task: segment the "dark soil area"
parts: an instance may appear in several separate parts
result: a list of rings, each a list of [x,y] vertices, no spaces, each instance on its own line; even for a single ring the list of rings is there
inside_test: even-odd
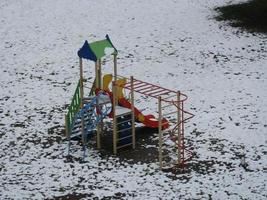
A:
[[[46,200],[75,200],[86,199],[99,200],[100,198],[94,196],[93,193],[86,194],[74,193],[72,194],[70,194],[66,195],[53,198],[49,199]],[[100,199],[107,200],[114,199],[118,200],[122,200],[126,198],[125,197],[126,195],[121,193],[117,193],[113,196],[110,196],[102,198]]]
[[[157,137],[157,129],[151,129],[144,127],[139,127],[137,128],[136,129],[136,148],[132,150],[132,146],[130,146],[123,148],[119,150],[116,156],[117,157],[122,161],[125,161],[132,164],[140,162],[141,163],[147,163],[156,162],[158,159],[158,140],[155,140],[155,137]],[[102,138],[102,148],[100,152],[102,157],[109,156],[114,156],[113,151],[112,133],[108,132]],[[151,145],[149,146],[146,145]]]
[[[244,28],[250,31],[254,31],[258,32],[267,33],[267,0],[250,0],[249,2],[231,5],[229,5],[221,7],[217,7],[215,10],[219,12],[219,16],[216,17],[217,20],[230,20],[230,24],[235,27],[239,27]]]
[[[103,158],[107,158],[111,156],[114,156],[120,159],[121,162],[126,162],[130,164],[139,163],[149,163],[158,161],[158,140],[156,139],[157,135],[157,129],[152,129],[144,127],[136,127],[136,147],[134,150],[131,146],[127,146],[123,148],[118,150],[117,155],[113,155],[113,143],[112,132],[109,130],[104,130],[103,134],[101,138],[101,149],[99,149],[100,156]],[[96,134],[94,134],[93,137],[88,138],[90,146],[96,149]],[[69,155],[67,160],[71,162],[73,160],[78,160],[70,155]],[[76,138],[81,146],[81,138]],[[77,159],[82,161],[82,154],[80,159]]]

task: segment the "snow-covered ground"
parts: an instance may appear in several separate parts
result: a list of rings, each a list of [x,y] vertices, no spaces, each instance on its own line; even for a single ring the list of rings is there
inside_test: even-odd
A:
[[[100,0],[96,1],[86,0],[0,0],[0,7],[0,175],[0,199],[40,199],[64,196],[71,194],[79,198],[108,197],[129,199],[267,199],[267,73],[267,39],[266,35],[248,33],[214,20],[214,7],[240,1],[216,0],[138,0],[134,1],[120,0]],[[196,115],[187,125],[186,134],[190,146],[196,154],[191,163],[196,168],[185,174],[177,175],[159,171],[157,163],[139,163],[131,165],[126,162],[119,162],[117,157],[101,158],[97,150],[90,149],[85,163],[66,161],[67,144],[62,133],[66,106],[70,102],[77,83],[79,73],[77,51],[86,39],[92,41],[103,39],[107,32],[119,51],[119,73],[127,76],[134,75],[136,78],[177,90],[181,90],[190,97],[185,107]],[[239,166],[240,156],[243,152],[249,165],[247,170]],[[93,76],[94,63],[86,62],[87,77]],[[111,70],[110,62],[103,69],[107,72]],[[81,156],[81,148],[74,153]],[[149,107],[154,105],[145,104]]]

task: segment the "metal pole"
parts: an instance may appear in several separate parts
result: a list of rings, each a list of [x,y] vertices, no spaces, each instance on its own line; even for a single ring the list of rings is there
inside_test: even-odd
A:
[[[114,80],[116,83],[117,79],[117,54],[114,54]]]
[[[81,98],[80,109],[82,109],[84,104],[83,105],[84,100],[84,96],[83,83],[83,69],[82,58],[79,58],[80,74],[80,96]],[[84,127],[84,115],[82,115],[81,118],[81,126],[82,138],[83,150],[84,154],[83,152],[83,157],[85,157],[85,151],[86,141],[86,137]]]
[[[70,136],[68,128],[67,117],[67,115],[65,115],[65,132],[66,136],[68,139],[68,156],[70,152]]]
[[[135,149],[136,143],[135,127],[135,116],[134,101],[134,97],[133,82],[133,76],[130,77],[131,83],[131,102],[132,118],[132,123],[131,121],[132,125],[132,145],[133,149]]]
[[[184,136],[184,105],[182,101],[181,104],[181,161],[182,167],[183,169],[185,162],[184,164],[185,160],[185,151]]]
[[[101,59],[99,59],[98,62],[98,81],[99,81],[98,85],[99,89],[103,89],[102,86],[102,76],[101,63]]]
[[[162,115],[161,100],[161,96],[159,96],[158,99],[158,111],[159,115],[158,117],[159,125],[158,129],[159,145],[159,159],[160,169],[164,168],[163,167],[162,154]]]
[[[98,67],[99,66],[98,70],[99,76],[99,87],[102,91],[103,90],[102,75],[102,71],[101,67],[102,67],[101,63],[101,59],[99,59],[99,63]],[[101,117],[101,121],[99,125],[99,133],[100,131],[99,136],[99,140],[98,138],[99,142],[99,148],[101,148],[101,137],[103,133],[103,124],[104,126],[103,121],[103,120]],[[101,112],[102,110],[102,105],[100,108]]]
[[[98,76],[98,59],[95,63],[95,82],[96,84],[95,85],[98,90],[99,85]]]
[[[117,54],[114,54],[114,79],[116,85],[117,82]],[[118,100],[116,97],[115,105],[119,104],[118,103]],[[112,93],[114,94],[112,95],[118,95],[116,94],[117,92],[117,91],[116,89],[115,91],[116,93]]]
[[[181,163],[181,115],[180,111],[181,113],[180,104],[180,91],[178,91],[177,94],[177,120],[178,130],[177,134],[178,140],[178,165],[182,164]]]
[[[113,81],[112,84],[113,101],[112,103],[113,109],[112,108],[113,112],[113,152],[116,156],[117,152],[117,126],[116,111],[116,97],[115,92],[116,94],[116,88],[115,81]]]
[[[65,115],[65,136],[68,137],[69,136],[68,127],[67,119],[67,115]]]
[[[100,64],[101,60],[97,60],[95,63],[96,73],[96,88],[99,89],[100,89],[101,85],[99,84],[101,84],[101,80],[100,73],[101,75]],[[101,143],[100,139],[101,133],[101,126],[98,122],[97,127],[97,139],[96,137],[97,143],[97,149],[100,149],[101,147]],[[97,98],[97,108],[100,109],[99,106],[99,102]]]
[[[83,67],[82,58],[79,58],[80,73],[80,87],[81,101],[81,107],[83,107],[83,99],[84,95],[83,84]]]

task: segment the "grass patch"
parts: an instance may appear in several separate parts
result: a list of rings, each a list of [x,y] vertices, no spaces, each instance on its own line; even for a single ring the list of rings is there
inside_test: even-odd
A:
[[[253,31],[267,33],[267,0],[250,0],[250,1],[243,3],[231,5],[220,7],[215,8],[215,10],[219,12],[219,15],[215,18],[220,21],[223,20],[230,20],[230,24],[235,27],[239,27],[247,29],[250,31]]]

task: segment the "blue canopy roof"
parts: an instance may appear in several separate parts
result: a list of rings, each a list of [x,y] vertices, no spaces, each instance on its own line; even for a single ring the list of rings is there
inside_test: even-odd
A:
[[[103,58],[101,57],[105,56],[105,49],[107,48],[111,48],[114,50],[112,54],[117,54],[117,50],[112,43],[108,35],[106,35],[106,39],[98,41],[92,43],[88,43],[87,39],[84,44],[80,50],[78,52],[78,56],[81,58],[83,58],[91,60],[96,62],[97,60]]]

